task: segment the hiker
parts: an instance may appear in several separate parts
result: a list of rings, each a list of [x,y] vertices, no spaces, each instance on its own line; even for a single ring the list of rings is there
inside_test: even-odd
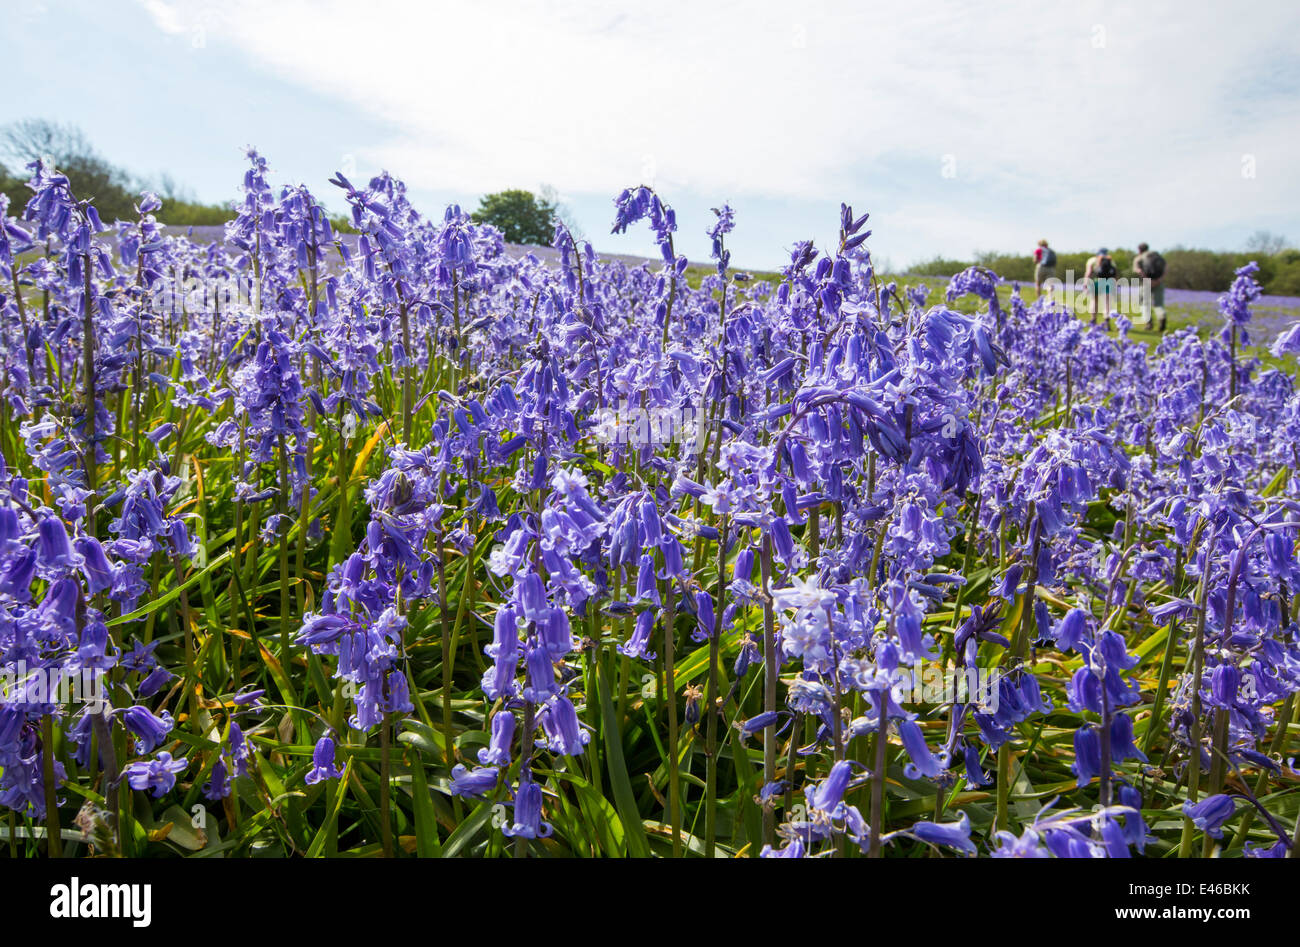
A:
[[[1084,278],[1088,283],[1091,293],[1091,324],[1096,324],[1099,304],[1105,307],[1105,327],[1110,330],[1110,315],[1113,301],[1117,292],[1115,280],[1118,276],[1118,270],[1107,248],[1102,247],[1095,256],[1088,259],[1085,267]],[[1101,298],[1104,293],[1106,298],[1103,303]]]
[[[1164,304],[1164,288],[1162,282],[1166,267],[1166,261],[1158,252],[1151,250],[1146,242],[1138,243],[1138,254],[1133,261],[1133,271],[1144,280],[1141,285],[1142,303],[1142,313],[1148,326],[1152,324],[1153,309],[1158,322],[1157,331],[1163,332],[1166,328],[1166,316]]]
[[[1039,240],[1033,255],[1035,264],[1034,274],[1035,286],[1037,293],[1037,299],[1042,297],[1042,288],[1044,281],[1055,278],[1056,256],[1055,252],[1049,245],[1045,238]]]

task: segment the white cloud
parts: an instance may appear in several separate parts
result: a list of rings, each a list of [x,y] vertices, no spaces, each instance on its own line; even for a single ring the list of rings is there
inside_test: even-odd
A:
[[[176,5],[163,0],[139,0],[140,4],[149,14],[159,29],[170,35],[177,35],[187,31],[186,19],[182,10]]]
[[[650,177],[668,196],[686,191],[743,204],[745,195],[824,201],[893,187],[882,167],[910,192],[921,191],[916,218],[889,210],[907,243],[962,251],[1025,235],[1012,224],[986,221],[996,199],[1033,228],[1072,227],[1090,242],[1144,227],[1153,240],[1298,204],[1300,186],[1292,179],[1300,138],[1291,56],[1270,38],[1294,35],[1300,13],[1283,4],[1245,17],[1189,5],[1007,3],[981,10],[956,0],[860,5],[672,2],[430,4],[323,2],[231,3],[218,10],[200,2],[141,0],[160,29],[173,34],[201,21],[211,43],[232,44],[273,74],[386,121],[393,133],[357,156],[363,166],[386,166],[416,185],[477,192],[546,180],[565,193],[609,193]],[[1255,154],[1257,178],[1242,179],[1242,160]],[[957,179],[940,176],[944,155],[955,158]],[[957,239],[953,231],[978,222],[986,232]]]

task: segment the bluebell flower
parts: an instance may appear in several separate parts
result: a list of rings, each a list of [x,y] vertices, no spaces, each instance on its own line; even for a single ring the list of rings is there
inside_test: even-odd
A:
[[[1119,712],[1112,718],[1110,727],[1111,755],[1113,762],[1119,763],[1132,758],[1146,763],[1147,758],[1137,746],[1134,741],[1134,732],[1132,720],[1126,713]]]
[[[994,836],[995,845],[990,853],[992,858],[1052,858],[1054,853],[1045,845],[1042,835],[1032,827],[1027,827],[1019,838],[1007,830],[1000,830]]]
[[[1088,724],[1076,729],[1074,737],[1075,761],[1071,767],[1077,777],[1076,787],[1082,788],[1101,772],[1101,755],[1100,740],[1096,729]]]
[[[779,848],[768,845],[764,845],[760,852],[760,858],[804,858],[807,853],[802,839],[795,837],[789,840],[786,845]]]
[[[211,801],[217,801],[227,797],[232,793],[233,786],[225,760],[218,756],[211,769],[209,781],[205,783],[202,790],[204,797]]]
[[[188,767],[188,762],[185,758],[175,759],[167,751],[159,751],[154,759],[128,764],[123,773],[132,789],[140,790],[150,790],[153,797],[159,798],[172,789],[176,781],[176,776]]]
[[[655,653],[647,650],[657,617],[657,612],[653,609],[646,609],[639,613],[635,622],[633,635],[625,642],[619,645],[617,650],[626,656],[650,660],[654,660]]]
[[[748,737],[775,724],[779,718],[779,713],[775,711],[765,711],[754,716],[739,724],[741,732],[744,736]]]
[[[911,762],[904,767],[908,779],[935,778],[945,771],[947,763],[946,754],[941,757],[931,752],[927,744],[920,726],[911,720],[900,720],[897,724],[898,731]]]
[[[542,821],[542,789],[537,783],[527,780],[521,783],[516,792],[514,802],[514,817],[513,822],[503,827],[503,834],[509,837],[520,837],[528,839],[545,838],[551,834],[552,828],[550,824]]]
[[[39,525],[39,542],[37,547],[39,564],[49,570],[62,570],[74,568],[79,564],[79,558],[74,551],[63,522],[55,516],[46,516],[41,519]]]
[[[1196,804],[1189,800],[1184,802],[1182,809],[1185,815],[1191,818],[1196,827],[1206,832],[1210,837],[1218,839],[1223,837],[1222,826],[1235,812],[1235,802],[1232,796],[1224,794],[1216,794],[1207,797]]]
[[[137,695],[142,698],[147,698],[156,694],[171,681],[175,678],[175,674],[160,666],[150,671],[137,687]]]
[[[493,716],[491,724],[491,735],[489,745],[477,751],[479,762],[485,765],[508,766],[512,758],[512,746],[516,723],[514,715],[507,711],[500,711]]]
[[[150,753],[165,740],[168,733],[173,729],[174,725],[171,714],[165,710],[160,718],[143,706],[135,705],[120,711],[116,714],[124,725],[137,736],[136,747],[137,753],[144,754]]]
[[[1287,840],[1279,840],[1268,846],[1257,846],[1251,842],[1246,842],[1243,848],[1243,856],[1250,858],[1275,858],[1279,859],[1289,857],[1291,846]]]
[[[316,743],[313,752],[313,765],[311,769],[306,775],[304,780],[307,785],[312,785],[322,780],[339,778],[343,772],[336,766],[335,743],[328,735],[324,735]]]
[[[843,803],[843,797],[852,779],[852,764],[846,760],[840,760],[833,765],[827,777],[818,783],[807,787],[805,793],[809,808],[822,811],[834,816],[840,810]]]
[[[495,788],[499,781],[499,770],[494,766],[476,768],[472,771],[467,769],[463,764],[457,764],[453,767],[450,785],[450,792],[454,795],[476,797],[482,797]]]
[[[957,822],[941,823],[926,821],[916,822],[909,831],[918,838],[931,844],[951,847],[968,854],[977,854],[977,849],[970,839],[971,825],[968,816],[963,812]]]
[[[561,694],[552,698],[538,714],[539,722],[546,736],[546,746],[553,751],[565,755],[575,755],[581,753],[590,739],[590,734],[582,728],[578,720],[576,710],[567,696]]]

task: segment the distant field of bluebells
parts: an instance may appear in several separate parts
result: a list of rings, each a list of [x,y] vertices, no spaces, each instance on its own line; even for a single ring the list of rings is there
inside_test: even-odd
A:
[[[940,300],[874,273],[865,218],[844,206],[836,245],[795,244],[780,281],[753,281],[729,266],[730,207],[708,222],[716,270],[694,289],[672,241],[679,221],[651,189],[631,188],[616,198],[613,233],[650,226],[663,264],[604,262],[560,225],[551,262],[507,252],[500,235],[453,208],[426,219],[386,173],[360,187],[337,176],[359,236],[342,241],[305,187],[271,188],[266,161],[251,150],[237,217],[217,244],[163,235],[146,192],[137,219],[107,225],[55,169],[33,164],[27,206],[0,205],[0,688],[0,851],[12,856],[256,856],[1288,857],[1298,848],[1300,401],[1294,377],[1245,356],[1258,287],[1248,266],[1218,303],[1223,333],[1170,332],[1154,346],[1085,322],[1048,300],[1000,302],[997,277],[976,267],[955,276]],[[1274,355],[1293,367],[1300,327],[1273,342]]]

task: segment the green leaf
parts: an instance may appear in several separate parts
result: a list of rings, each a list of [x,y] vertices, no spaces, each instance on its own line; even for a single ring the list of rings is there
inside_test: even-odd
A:
[[[442,858],[449,858],[459,857],[462,851],[475,837],[490,818],[494,803],[490,801],[484,801],[472,811],[451,834],[442,847]]]
[[[1275,495],[1282,489],[1291,473],[1290,467],[1281,467],[1261,493],[1261,497],[1271,497]]]
[[[411,788],[415,821],[416,850],[418,857],[425,858],[442,857],[436,817],[430,792],[424,770],[424,765],[419,753],[414,753],[410,766],[411,776]]]
[[[158,598],[136,610],[113,619],[105,623],[109,627],[113,627],[141,619],[157,611],[178,598],[181,592],[189,589],[214,570],[222,565],[232,557],[232,551],[228,550],[207,564],[206,568],[193,574],[185,581]]]
[[[339,778],[335,793],[333,809],[328,813],[325,823],[320,827],[307,850],[307,858],[313,858],[319,857],[326,843],[329,833],[329,825],[337,825],[337,821],[346,793],[346,788],[351,775],[353,759],[349,758],[346,763],[342,774]]]
[[[434,760],[442,760],[446,758],[445,743],[442,734],[423,723],[412,719],[404,719],[400,722],[406,728],[406,732],[400,733],[397,738],[398,742],[415,748],[422,754]]]
[[[599,690],[603,723],[602,728],[605,744],[607,765],[615,798],[616,807],[627,833],[629,854],[633,857],[644,858],[650,855],[648,844],[625,763],[619,728],[610,692],[610,687],[604,661],[599,664]]]
[[[161,823],[171,823],[172,827],[166,836],[166,840],[190,851],[199,851],[207,845],[208,839],[205,830],[193,828],[191,814],[177,805],[172,805],[165,810],[161,817]]]
[[[599,843],[602,855],[606,857],[627,857],[627,836],[622,821],[612,805],[592,787],[584,781],[575,781],[575,788],[586,824],[585,828],[594,834]]]

